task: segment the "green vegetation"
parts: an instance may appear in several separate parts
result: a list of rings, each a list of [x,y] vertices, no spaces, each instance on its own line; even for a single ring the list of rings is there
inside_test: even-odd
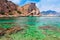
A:
[[[27,26],[29,27],[24,27],[24,30],[21,31],[10,35],[6,35],[1,37],[0,40],[60,40],[60,32],[58,32],[50,30],[46,30],[38,29],[38,27],[32,26]],[[44,33],[45,32],[47,33]]]
[[[4,15],[6,13],[2,11],[1,10],[0,14]]]
[[[18,11],[17,12],[17,13],[22,14],[22,12]]]
[[[9,15],[13,15],[13,13],[11,12],[9,12]]]

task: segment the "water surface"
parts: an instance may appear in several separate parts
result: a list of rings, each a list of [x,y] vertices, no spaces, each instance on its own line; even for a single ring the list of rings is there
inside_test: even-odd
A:
[[[19,17],[17,18],[1,18],[0,21],[0,27],[2,24],[3,27],[7,27],[5,26],[9,27],[10,24],[10,26],[13,25],[18,25],[23,26],[28,25],[33,26],[31,25],[39,27],[37,26],[53,26],[60,27],[60,17]]]

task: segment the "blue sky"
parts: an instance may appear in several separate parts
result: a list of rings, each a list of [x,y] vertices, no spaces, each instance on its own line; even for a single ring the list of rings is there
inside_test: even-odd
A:
[[[40,2],[40,0],[39,0],[10,0],[13,2],[21,6],[26,4],[27,3],[33,3],[31,2],[36,3]]]
[[[32,3],[30,2],[36,3],[37,7],[41,10],[39,11],[42,11],[46,10],[44,11],[49,10],[54,10],[60,12],[60,0],[10,0],[16,4],[21,5],[19,6],[24,5],[27,3]]]
[[[60,0],[40,0],[42,1],[38,3],[37,5],[39,9],[40,8],[41,11],[46,10],[54,10],[60,12]],[[40,6],[38,6],[39,5],[40,3]]]

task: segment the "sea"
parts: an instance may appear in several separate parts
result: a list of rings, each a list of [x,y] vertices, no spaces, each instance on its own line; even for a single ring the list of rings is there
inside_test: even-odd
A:
[[[2,27],[6,28],[7,27],[8,28],[15,25],[18,25],[22,27],[27,25],[34,26],[38,26],[36,27],[43,26],[49,26],[60,27],[60,17],[20,17],[16,18],[0,18],[0,27]]]

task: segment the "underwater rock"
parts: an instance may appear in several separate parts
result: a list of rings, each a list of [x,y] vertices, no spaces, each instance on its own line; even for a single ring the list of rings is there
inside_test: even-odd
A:
[[[60,28],[55,26],[43,26],[39,27],[39,29],[48,30],[50,30],[60,32]]]
[[[2,36],[6,34],[12,34],[17,32],[23,30],[21,27],[17,26],[16,27],[8,28],[9,29],[0,28],[0,36]]]
[[[50,29],[52,27],[50,26],[43,26],[41,27],[39,28],[41,29],[45,29],[43,30],[47,29]]]
[[[10,34],[15,33],[22,30],[22,28],[17,26],[15,27],[10,28],[5,31],[5,34]]]
[[[5,34],[5,30],[7,29],[1,28],[0,29],[0,36],[4,35]]]

